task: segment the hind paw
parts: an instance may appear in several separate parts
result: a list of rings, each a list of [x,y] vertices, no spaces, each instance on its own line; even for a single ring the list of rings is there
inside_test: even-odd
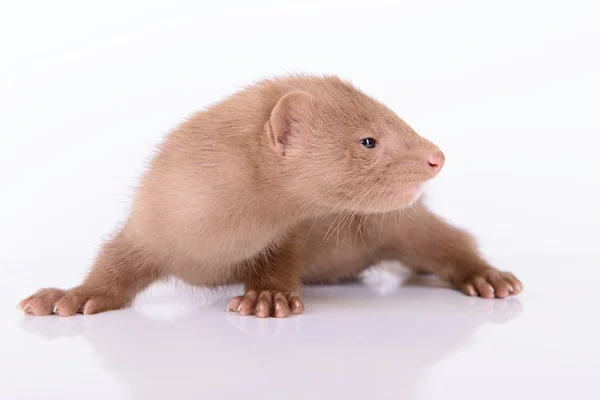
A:
[[[519,294],[523,289],[523,284],[511,272],[504,272],[491,268],[481,273],[474,274],[463,283],[460,288],[464,293],[470,296],[480,296],[486,298],[503,298]]]

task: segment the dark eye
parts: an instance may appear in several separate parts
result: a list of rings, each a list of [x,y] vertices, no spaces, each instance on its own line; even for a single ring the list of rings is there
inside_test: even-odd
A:
[[[361,139],[360,143],[365,147],[371,149],[375,147],[377,142],[376,141],[375,139],[371,138],[363,138],[365,139]]]

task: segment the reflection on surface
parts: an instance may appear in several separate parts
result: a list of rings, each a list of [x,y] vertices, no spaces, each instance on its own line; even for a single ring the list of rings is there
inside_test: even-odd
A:
[[[21,326],[24,330],[49,339],[82,335],[94,349],[102,365],[126,385],[132,399],[148,399],[172,396],[179,398],[221,398],[246,395],[257,389],[263,389],[260,399],[277,398],[313,398],[315,394],[377,399],[418,397],[419,388],[427,382],[427,368],[468,343],[470,338],[483,324],[507,322],[521,314],[521,305],[517,299],[493,300],[470,298],[442,288],[419,288],[409,285],[386,296],[376,296],[362,285],[307,287],[305,294],[307,313],[299,317],[284,319],[260,319],[229,314],[224,311],[227,298],[217,299],[214,304],[201,307],[164,306],[156,302],[143,303],[132,309],[86,317],[64,318],[45,318],[23,317]],[[358,380],[361,385],[347,385]],[[345,388],[351,388],[351,393],[345,393]]]

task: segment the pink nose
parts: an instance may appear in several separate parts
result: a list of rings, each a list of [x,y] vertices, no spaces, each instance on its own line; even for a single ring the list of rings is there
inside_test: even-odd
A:
[[[445,161],[445,157],[442,151],[437,150],[428,157],[428,164],[432,169],[437,170],[435,171],[440,170],[443,166]]]

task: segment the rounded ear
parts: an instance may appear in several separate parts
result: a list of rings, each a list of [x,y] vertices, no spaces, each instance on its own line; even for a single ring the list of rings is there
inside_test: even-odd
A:
[[[301,91],[293,91],[283,96],[272,110],[268,124],[267,133],[269,135],[270,143],[274,150],[281,155],[285,155],[286,148],[290,145],[290,140],[297,132],[297,127],[303,123],[307,123],[310,118],[312,107],[312,97],[308,93]]]

